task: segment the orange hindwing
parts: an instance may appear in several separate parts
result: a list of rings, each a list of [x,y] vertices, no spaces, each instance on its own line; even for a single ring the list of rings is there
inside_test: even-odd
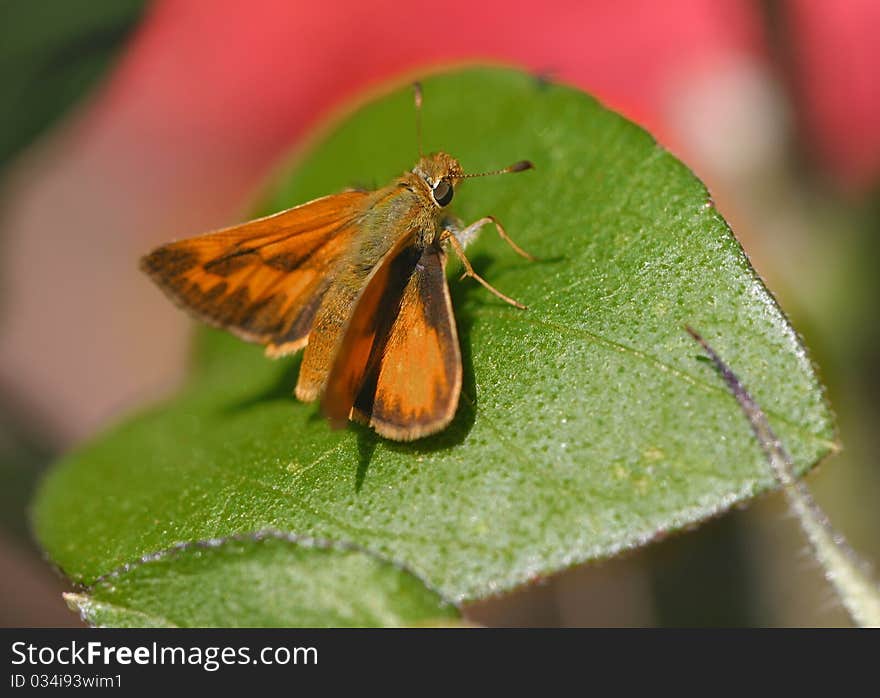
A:
[[[322,405],[326,414],[337,423],[350,417],[375,429],[380,435],[397,440],[412,440],[440,431],[452,420],[458,403],[462,377],[461,357],[445,271],[445,254],[440,248],[430,245],[422,250],[412,246],[406,247],[386,264],[387,273],[376,273],[355,309],[329,378]]]

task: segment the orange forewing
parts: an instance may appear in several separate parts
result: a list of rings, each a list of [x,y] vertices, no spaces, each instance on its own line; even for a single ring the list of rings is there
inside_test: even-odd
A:
[[[334,264],[348,248],[356,232],[368,193],[353,191],[320,198],[265,218],[162,246],[142,259],[141,266],[173,300],[208,323],[227,329],[246,340],[267,344],[267,354],[277,356],[296,351],[306,344],[313,319],[332,276]]]
[[[363,359],[367,335],[362,328],[373,328],[365,366],[358,370],[349,369],[350,356],[341,352],[329,379],[323,405],[326,413],[336,422],[350,418],[373,427],[380,435],[397,440],[413,440],[441,430],[452,420],[458,403],[462,377],[461,357],[445,272],[445,253],[437,247],[429,246],[422,251],[409,246],[387,265],[387,280],[373,278],[377,288],[383,284],[381,298],[375,306],[358,303],[342,347],[351,351],[357,346],[357,364]],[[335,394],[338,379],[346,389]],[[360,336],[360,342],[347,342],[351,336]]]

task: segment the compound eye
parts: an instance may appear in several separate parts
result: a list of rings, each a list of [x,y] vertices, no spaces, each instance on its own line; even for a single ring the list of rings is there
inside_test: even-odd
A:
[[[448,205],[452,201],[454,193],[452,185],[446,180],[441,180],[433,189],[432,194],[435,201],[439,206],[444,207]]]

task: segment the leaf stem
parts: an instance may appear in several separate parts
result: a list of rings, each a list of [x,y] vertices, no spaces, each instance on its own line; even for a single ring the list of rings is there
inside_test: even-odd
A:
[[[764,413],[736,376],[703,337],[689,326],[685,326],[686,331],[698,342],[716,367],[750,423],[752,429],[764,452],[776,480],[782,487],[791,508],[796,515],[818,561],[854,623],[862,627],[880,627],[880,588],[872,577],[869,565],[859,557],[842,535],[834,529],[827,516],[813,498],[806,484],[795,476],[791,457],[770,426]]]

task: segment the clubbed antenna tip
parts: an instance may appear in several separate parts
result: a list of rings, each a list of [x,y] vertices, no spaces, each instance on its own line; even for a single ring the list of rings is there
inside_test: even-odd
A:
[[[518,172],[535,168],[534,167],[534,164],[528,160],[524,160],[515,163],[506,169],[510,172]]]

